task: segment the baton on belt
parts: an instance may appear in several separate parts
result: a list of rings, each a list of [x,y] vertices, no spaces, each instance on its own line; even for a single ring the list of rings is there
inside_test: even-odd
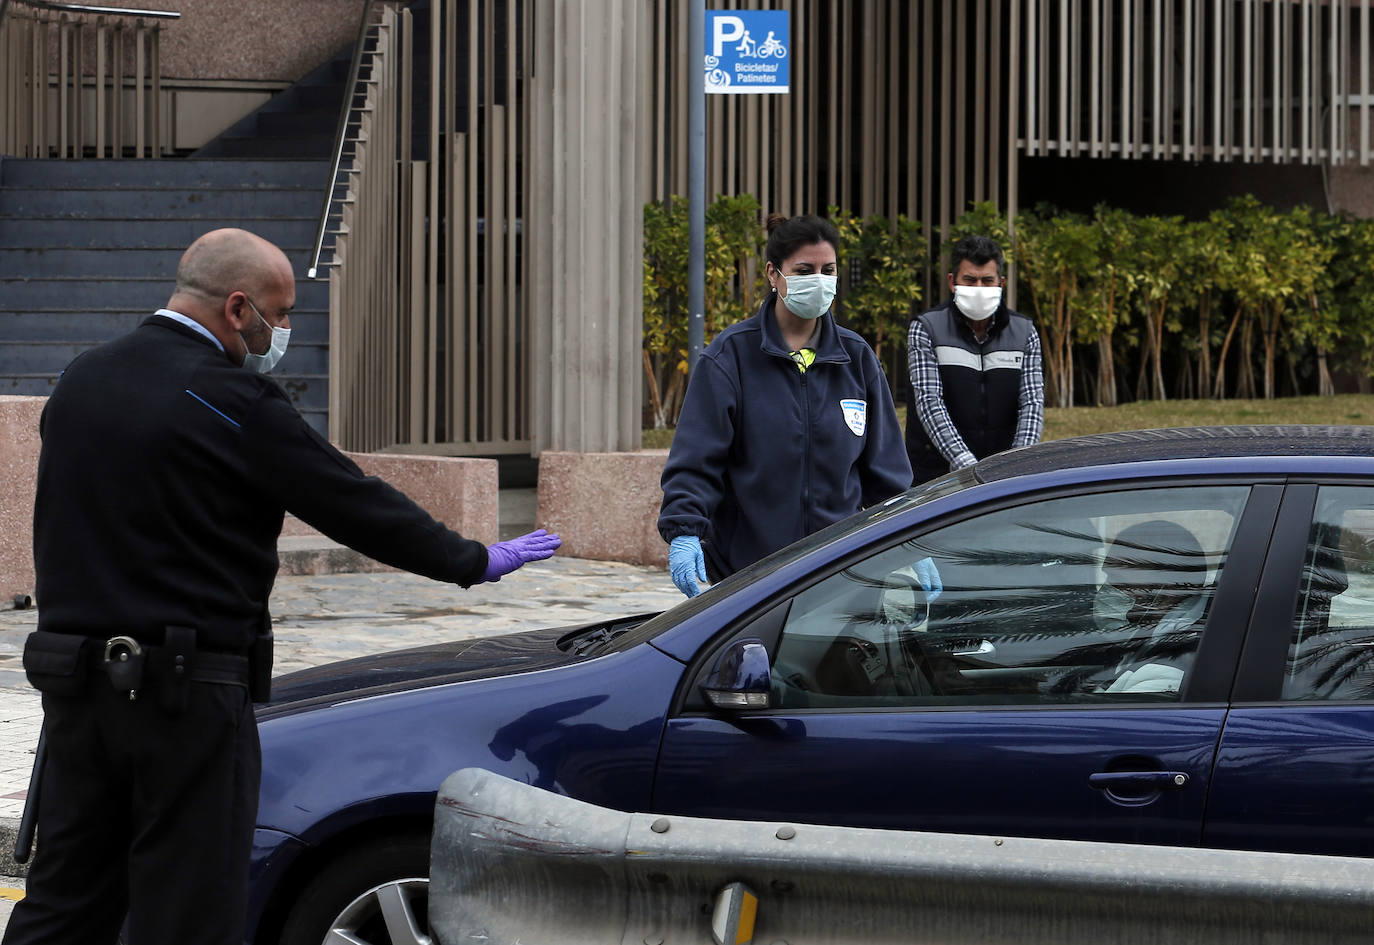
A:
[[[45,729],[41,729],[38,742],[23,811],[18,829],[13,852],[13,859],[20,864],[26,863],[31,855],[35,832],[39,798],[41,791],[42,774],[46,755],[46,736]]]

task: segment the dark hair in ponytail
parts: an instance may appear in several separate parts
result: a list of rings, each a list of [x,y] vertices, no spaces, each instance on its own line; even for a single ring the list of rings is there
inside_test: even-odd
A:
[[[774,213],[766,217],[765,226],[769,235],[765,251],[765,261],[772,263],[775,269],[780,269],[783,261],[801,248],[826,241],[839,253],[839,235],[834,225],[826,219],[812,215],[801,215],[790,218]]]

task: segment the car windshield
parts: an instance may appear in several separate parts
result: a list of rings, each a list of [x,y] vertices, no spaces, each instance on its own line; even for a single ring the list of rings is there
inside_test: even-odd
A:
[[[738,589],[833,541],[840,536],[863,528],[868,525],[979,484],[971,466],[932,480],[829,526],[770,555],[713,585],[695,598],[685,599],[677,605],[629,630],[606,636],[599,644],[581,652],[588,656],[628,649],[652,638]]]

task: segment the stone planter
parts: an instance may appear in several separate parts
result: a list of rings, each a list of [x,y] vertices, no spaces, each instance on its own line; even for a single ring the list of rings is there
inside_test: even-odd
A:
[[[542,451],[539,462],[537,523],[542,527],[560,534],[564,543],[560,554],[576,557],[666,567],[668,549],[655,528],[662,500],[661,477],[669,451],[665,450],[646,450],[635,452],[597,453]]]

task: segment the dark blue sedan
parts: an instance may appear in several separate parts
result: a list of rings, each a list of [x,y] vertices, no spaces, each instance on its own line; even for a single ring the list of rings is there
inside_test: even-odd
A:
[[[263,782],[253,872],[252,942],[425,943],[425,888],[432,809],[439,782],[457,768],[477,766],[600,805],[624,810],[900,829],[1368,856],[1374,838],[1374,428],[1254,427],[1131,432],[1060,441],[1002,454],[904,494],[791,546],[663,614],[402,651],[300,672],[276,680],[276,701],[262,710]]]

